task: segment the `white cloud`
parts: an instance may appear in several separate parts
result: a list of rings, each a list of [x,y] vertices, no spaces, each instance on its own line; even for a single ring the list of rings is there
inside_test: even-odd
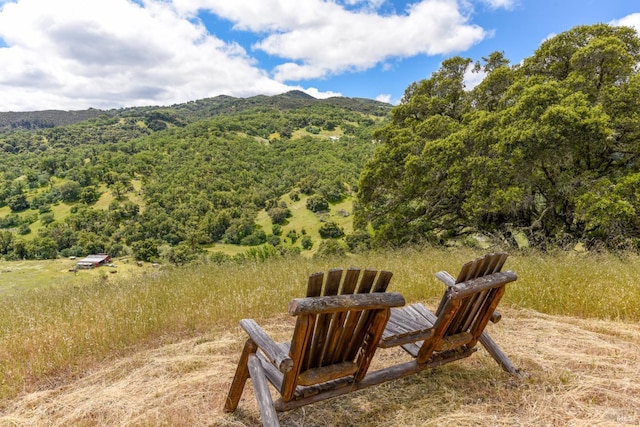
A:
[[[486,4],[493,9],[498,9],[500,8],[509,9],[513,8],[518,1],[519,0],[481,0],[482,2]]]
[[[483,81],[487,74],[487,73],[481,70],[479,71],[474,71],[474,65],[472,62],[467,68],[464,75],[463,80],[466,90],[471,90]]]
[[[179,16],[167,3],[149,0],[144,2],[144,7],[127,0],[21,0],[2,4],[0,11],[0,36],[8,47],[0,47],[0,111],[55,108],[74,109],[91,107],[106,108],[123,106],[169,104],[223,94],[238,96],[281,93],[292,88],[270,78],[266,72],[256,67],[255,62],[240,45],[224,42],[208,33],[204,26]]]
[[[276,67],[273,74],[277,81],[297,81],[328,76],[345,72],[366,70],[389,58],[403,58],[419,55],[435,55],[463,51],[482,40],[487,34],[478,26],[470,24],[467,14],[456,0],[424,0],[411,5],[402,14],[380,15],[368,10],[351,11],[334,2],[319,0],[306,0],[302,8],[298,0],[256,0],[248,1],[208,0],[174,0],[177,9],[186,14],[192,14],[199,9],[206,9],[234,23],[236,29],[257,32],[263,32],[267,35],[253,47],[289,61]],[[369,2],[369,6],[380,6],[382,2]]]
[[[380,94],[374,99],[381,102],[389,103],[393,102],[391,100],[392,96],[389,94]]]
[[[332,97],[340,97],[343,95],[342,94],[338,92],[326,91],[324,92],[320,91],[316,88],[312,87],[308,88],[304,88],[298,87],[297,89],[302,91],[315,98],[320,99],[324,99]]]
[[[409,5],[406,10],[394,11],[386,0],[305,0],[303,7],[298,0],[0,0],[0,111],[55,108],[74,109],[91,107],[104,108],[139,105],[171,104],[215,95],[249,96],[257,94],[274,94],[297,88],[286,83],[326,77],[346,72],[362,71],[391,60],[421,55],[436,55],[464,51],[488,35],[483,29],[469,22],[470,9],[464,9],[465,1],[449,0],[423,0]],[[252,46],[243,46],[210,33],[197,16],[203,11],[209,11],[223,20],[230,20],[236,29],[253,33],[259,40]],[[262,70],[254,55],[258,50],[281,60],[272,70]],[[315,88],[302,89],[316,97],[334,96],[334,92],[322,93]]]
[[[622,18],[611,22],[611,25],[620,26],[627,26],[635,28],[640,35],[640,13],[633,13]]]

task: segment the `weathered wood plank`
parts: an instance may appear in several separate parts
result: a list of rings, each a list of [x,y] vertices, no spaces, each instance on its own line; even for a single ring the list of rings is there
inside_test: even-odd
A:
[[[233,379],[225,402],[224,411],[227,412],[233,412],[237,407],[247,380],[249,378],[248,361],[249,355],[254,354],[257,350],[257,345],[250,337],[246,342],[236,369],[236,372]]]
[[[401,346],[404,350],[415,358],[417,358],[418,355],[423,343],[423,341],[417,341],[417,342],[405,344]]]
[[[369,321],[371,315],[367,311],[357,312],[352,311],[348,317],[344,332],[344,338],[335,356],[340,360],[350,360],[354,358],[361,341],[363,339],[365,326]],[[371,290],[378,274],[378,270],[365,269],[362,274],[357,290],[357,295],[367,295]],[[371,295],[391,295],[378,292]],[[367,310],[375,308],[383,308],[370,306]]]
[[[356,289],[358,284],[358,280],[360,276],[361,270],[357,268],[349,268],[346,272],[343,285],[341,289],[340,294],[353,294]]]
[[[517,275],[512,271],[507,271],[493,274],[469,280],[469,281],[453,285],[454,286],[449,287],[452,297],[457,298],[463,298],[471,295],[484,289],[499,287],[511,282],[517,280]]]
[[[473,339],[473,335],[468,332],[463,332],[453,335],[449,335],[442,338],[435,347],[435,351],[442,352],[440,351],[452,350],[468,343]]]
[[[462,266],[460,271],[456,279],[456,283],[459,283],[464,281],[468,277],[469,271],[473,266],[475,261],[471,261],[466,263]]]
[[[371,312],[365,310],[361,312],[356,324],[352,329],[352,333],[347,337],[346,344],[344,349],[345,353],[340,355],[347,360],[355,358],[356,354],[362,343],[366,332],[366,327],[370,321]]]
[[[311,346],[302,369],[311,369],[321,367],[323,362],[323,355],[326,351],[326,347],[331,344],[331,335],[336,329],[330,330],[332,315],[331,313],[319,313],[316,319],[316,324],[311,341]],[[323,296],[330,296],[337,295],[342,279],[344,269],[330,269],[326,275],[326,279],[322,293]]]
[[[360,320],[363,311],[352,311],[349,312],[344,324],[341,339],[336,349],[335,354],[334,361],[338,362],[340,361],[349,360],[349,351],[354,332]]]
[[[309,369],[301,373],[298,378],[298,384],[305,386],[316,384],[333,380],[350,375],[352,375],[358,370],[358,366],[355,362],[345,362],[332,364],[318,368]]]
[[[392,310],[391,316],[389,320],[389,325],[397,325],[398,328],[402,328],[408,331],[424,329],[426,328],[426,319],[417,319],[408,314],[405,306],[404,308]]]
[[[447,286],[451,286],[455,284],[456,280],[452,275],[445,271],[441,271],[436,273],[436,278],[438,279],[442,282]]]
[[[432,328],[424,330],[402,332],[402,333],[384,336],[382,338],[378,345],[381,348],[390,348],[396,346],[402,346],[420,341],[422,341],[433,338],[434,332]]]
[[[310,343],[310,339],[314,326],[315,320],[315,316],[311,315],[304,315],[298,317],[291,342],[291,346],[289,354],[293,361],[293,368],[286,373],[283,380],[281,392],[281,396],[284,401],[288,401],[293,398],[297,382],[297,378],[301,371],[305,353]]]
[[[275,405],[277,411],[286,411],[342,395],[360,390],[387,382],[410,375],[448,363],[465,358],[473,354],[474,350],[470,350],[466,352],[457,352],[449,355],[445,358],[435,360],[428,363],[418,364],[415,360],[396,365],[373,372],[368,373],[360,382],[343,382],[333,386],[334,388],[306,397],[287,402],[281,401],[277,401]]]
[[[262,421],[264,427],[278,427],[280,426],[263,369],[260,361],[254,354],[250,354],[248,358],[248,366],[255,394],[258,404],[260,414]]]
[[[372,288],[372,292],[385,292],[387,289],[393,275],[391,272],[382,270],[379,274]]]
[[[427,362],[444,334],[461,302],[460,299],[448,299],[441,314],[438,318],[433,327],[434,330],[432,338],[424,341],[417,358],[417,362],[423,364]]]
[[[307,290],[306,297],[311,297],[320,296],[322,291],[322,287],[324,279],[324,272],[316,272],[318,273],[311,274],[308,279]]]
[[[340,340],[344,340],[344,325],[348,312],[338,312],[333,314],[330,327],[327,338],[327,342],[323,351],[321,360],[323,365],[331,363],[335,363],[342,362],[342,360],[338,360],[336,356],[336,348],[338,348]]]
[[[419,303],[415,303],[408,306],[410,310],[414,311],[426,319],[429,324],[434,325],[437,319],[437,316],[436,316],[426,308],[423,304]]]
[[[249,336],[265,354],[269,361],[275,365],[281,372],[285,373],[292,369],[293,365],[293,361],[288,354],[282,352],[280,348],[253,319],[243,319],[239,322],[241,326]]]
[[[489,294],[489,290],[485,290],[480,292],[471,298],[468,308],[468,311],[463,314],[463,318],[464,320],[461,324],[460,331],[464,331],[468,330],[470,326],[476,317],[480,309],[485,303]]]
[[[366,374],[377,349],[377,345],[383,332],[390,315],[390,309],[388,308],[382,309],[374,310],[367,314],[372,317],[372,319],[365,333],[360,349],[357,353],[357,360],[358,370],[354,376],[356,382],[362,380]]]
[[[504,352],[486,332],[483,332],[480,337],[479,341],[492,357],[493,359],[497,361],[502,368],[507,372],[511,374],[520,376],[521,372],[517,369],[515,367],[508,357]]]
[[[277,390],[281,390],[284,377],[284,374],[281,372],[266,359],[262,353],[256,353],[257,357],[261,360],[264,371],[266,376],[269,381]]]
[[[341,283],[344,270],[342,269],[330,269],[327,275],[326,282],[324,288],[323,294],[322,295],[326,296],[337,295]]]
[[[353,331],[362,312],[351,312],[346,315],[335,320],[341,322],[341,326],[340,335],[333,350],[331,362],[336,363],[347,360],[346,355],[348,348],[350,339]],[[359,285],[361,276],[361,269],[351,269],[347,271],[341,294],[351,294],[358,291],[360,287]],[[362,278],[366,277],[362,274]]]
[[[373,285],[375,279],[378,272],[376,270],[366,269],[363,272],[357,291],[358,294],[369,293]]]
[[[486,327],[493,312],[499,303],[506,289],[504,286],[492,290],[487,300],[487,302],[479,311],[477,320],[470,330],[474,337],[474,339],[468,344],[471,346],[475,345],[480,336]]]
[[[341,311],[352,310],[376,309],[389,307],[397,307],[405,305],[404,297],[399,293],[395,292],[389,293],[376,293],[328,296],[309,298],[293,298],[289,304],[289,314],[296,316],[307,314],[332,313]]]
[[[305,358],[305,362],[302,367],[303,370],[308,369],[317,368],[321,366],[323,350],[326,344],[327,334],[330,325],[331,317],[331,313],[320,313],[322,314],[313,313],[316,325],[311,338],[311,345]]]

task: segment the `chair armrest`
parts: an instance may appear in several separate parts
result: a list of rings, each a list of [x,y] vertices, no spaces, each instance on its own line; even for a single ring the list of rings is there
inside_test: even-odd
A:
[[[404,306],[406,302],[404,298],[400,293],[394,292],[375,292],[366,294],[347,294],[317,297],[297,298],[291,300],[289,304],[289,314],[293,316],[342,312],[353,310],[364,310],[381,309]]]
[[[456,279],[447,272],[445,271],[441,271],[436,273],[436,278],[437,278],[447,286],[452,286],[456,283]]]
[[[283,373],[290,371],[293,367],[293,361],[288,354],[284,353],[280,347],[266,333],[253,319],[242,319],[239,324],[262,351],[267,359],[277,368]]]

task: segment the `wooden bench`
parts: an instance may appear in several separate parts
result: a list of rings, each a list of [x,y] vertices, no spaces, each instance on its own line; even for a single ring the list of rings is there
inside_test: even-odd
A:
[[[401,294],[385,292],[393,274],[385,271],[351,269],[312,274],[309,278],[306,298],[293,299],[289,305],[289,314],[297,318],[291,342],[276,344],[254,320],[245,319],[240,322],[248,337],[226,400],[225,411],[230,412],[236,410],[248,377],[252,379],[262,421],[265,426],[279,426],[277,411],[285,411],[376,385],[470,356],[475,352],[477,342],[481,342],[509,373],[518,373],[507,357],[484,331],[487,322],[501,317],[494,311],[505,291],[505,285],[518,279],[512,271],[500,272],[507,254],[491,254],[464,265],[457,279],[442,271],[436,275],[448,286],[435,315],[420,303],[407,306]],[[412,360],[370,372],[369,367],[377,348],[388,348],[400,345],[413,356]],[[280,396],[274,403],[267,383],[272,385]]]

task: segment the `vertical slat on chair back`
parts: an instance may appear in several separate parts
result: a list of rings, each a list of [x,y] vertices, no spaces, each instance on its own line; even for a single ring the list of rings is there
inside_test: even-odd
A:
[[[481,318],[480,314],[484,313],[485,308],[497,295],[498,289],[491,289],[462,299],[461,305],[448,327],[445,334],[450,335],[469,330],[472,327],[475,320]],[[506,253],[492,253],[463,265],[455,283],[460,283],[494,273],[500,272],[508,256]]]
[[[301,361],[301,371],[353,359],[361,345],[370,317],[369,310],[316,315],[313,321],[314,325]],[[309,277],[307,292],[307,297],[359,293],[384,292],[389,284],[392,274],[385,271],[378,272],[377,270],[351,268],[346,270],[340,269],[333,269],[326,273],[315,273]]]
[[[327,332],[330,325],[331,314],[321,314],[316,316],[315,323],[315,327],[302,363],[302,370],[319,367],[321,361],[322,353],[327,337]],[[325,273],[317,273],[310,276],[308,284],[307,297],[337,295],[341,280],[343,270],[339,269],[332,269],[326,275],[326,280],[323,284]]]
[[[372,314],[369,310],[359,312],[351,312],[345,326],[343,343],[337,351],[335,357],[335,361],[353,360],[362,344],[364,336],[367,332],[366,327],[370,322]],[[374,270],[364,270],[360,284],[356,293],[385,292],[392,276],[392,272],[382,271],[378,272]]]

